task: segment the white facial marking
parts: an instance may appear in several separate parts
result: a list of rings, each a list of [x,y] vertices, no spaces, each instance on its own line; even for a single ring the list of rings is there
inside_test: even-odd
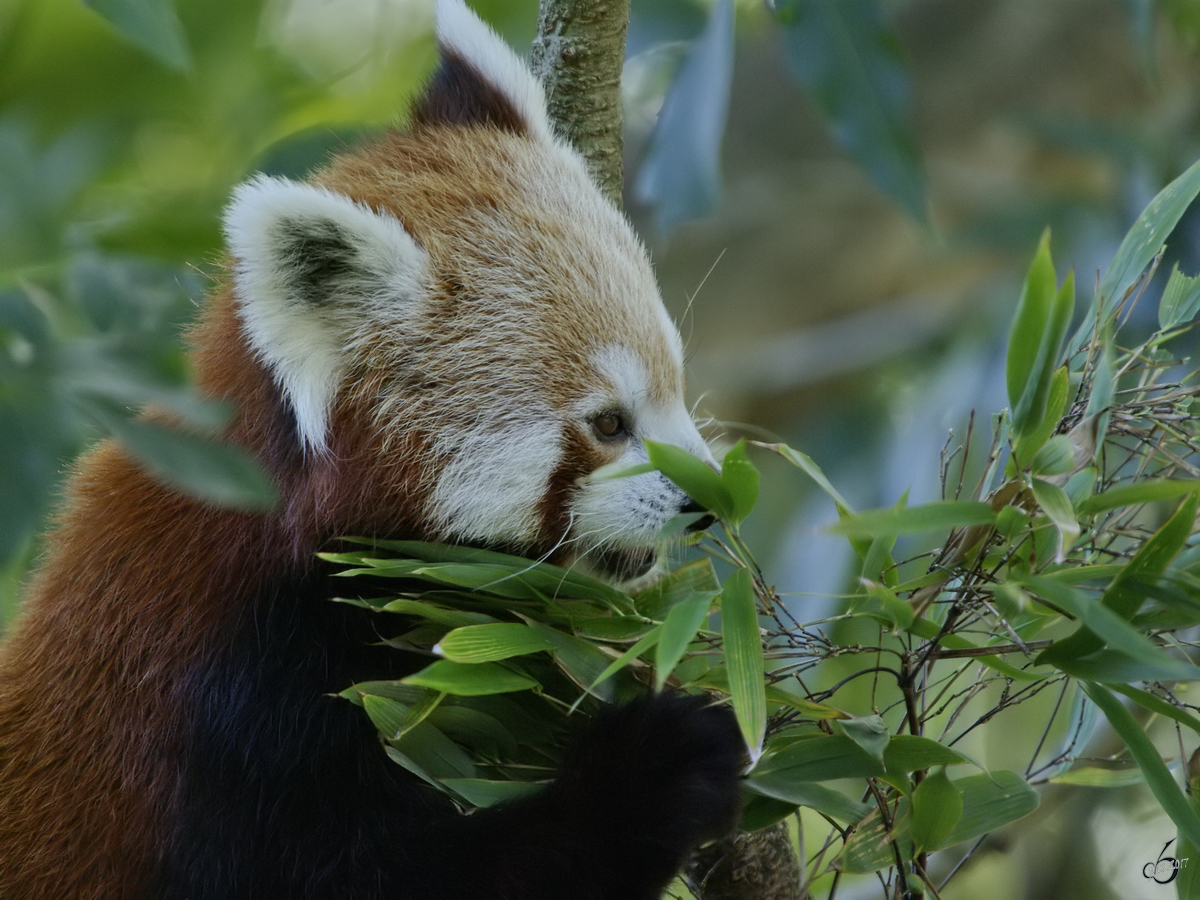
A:
[[[561,456],[559,427],[549,419],[527,419],[502,425],[487,424],[439,443],[436,450],[443,454],[453,447],[449,463],[442,471],[431,501],[431,511],[438,527],[451,537],[465,541],[530,542],[537,538],[540,525],[539,507],[546,485]]]

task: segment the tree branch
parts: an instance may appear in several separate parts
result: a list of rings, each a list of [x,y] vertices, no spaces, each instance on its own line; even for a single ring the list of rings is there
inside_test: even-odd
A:
[[[533,42],[531,67],[546,89],[550,118],[561,134],[584,155],[601,190],[620,208],[622,201],[622,109],[620,88],[629,15],[629,0],[540,0],[537,34]]]

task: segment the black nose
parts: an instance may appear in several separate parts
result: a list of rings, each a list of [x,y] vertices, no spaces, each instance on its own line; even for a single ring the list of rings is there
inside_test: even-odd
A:
[[[697,532],[705,530],[713,525],[715,521],[715,517],[710,514],[705,514],[686,528],[687,532]],[[707,513],[707,509],[689,497],[686,504],[680,510],[680,514]]]

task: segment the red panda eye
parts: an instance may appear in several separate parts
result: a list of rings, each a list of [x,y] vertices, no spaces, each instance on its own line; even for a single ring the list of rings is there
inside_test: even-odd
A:
[[[598,434],[605,438],[614,438],[619,436],[627,430],[623,419],[618,413],[605,413],[595,417],[592,421],[592,425]]]

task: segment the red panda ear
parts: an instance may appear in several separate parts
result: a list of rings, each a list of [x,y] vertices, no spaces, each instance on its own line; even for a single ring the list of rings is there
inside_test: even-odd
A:
[[[424,93],[413,106],[413,121],[419,125],[482,125],[545,139],[552,138],[542,87],[526,66],[507,45],[460,0],[437,0],[437,34],[441,57],[440,65]]]
[[[235,297],[248,339],[259,357],[265,362],[294,411],[302,443],[310,450],[325,450],[329,410],[341,382],[347,351],[359,334],[404,323],[421,304],[427,256],[397,220],[323,188],[260,175],[236,189],[224,220],[227,242],[234,261]]]

